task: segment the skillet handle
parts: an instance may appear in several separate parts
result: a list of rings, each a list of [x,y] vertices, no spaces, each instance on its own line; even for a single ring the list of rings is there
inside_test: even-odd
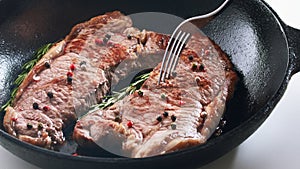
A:
[[[300,71],[300,30],[293,28],[289,26],[286,26],[285,28],[288,41],[289,46],[290,64],[291,73],[292,75]]]

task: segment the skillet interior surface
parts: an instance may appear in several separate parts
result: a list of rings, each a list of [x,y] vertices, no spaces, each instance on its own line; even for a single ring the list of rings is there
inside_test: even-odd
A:
[[[288,49],[285,35],[279,22],[270,10],[260,1],[233,0],[224,11],[202,30],[217,43],[230,57],[240,75],[240,80],[233,99],[229,103],[226,113],[228,124],[223,135],[212,139],[206,144],[166,155],[142,159],[131,159],[113,158],[97,157],[74,157],[60,153],[49,151],[23,143],[11,137],[1,130],[1,144],[8,148],[13,152],[25,159],[44,168],[55,168],[70,167],[74,168],[91,167],[117,168],[121,166],[125,168],[137,167],[141,164],[149,168],[177,167],[182,165],[189,167],[202,165],[222,155],[240,143],[256,130],[269,114],[272,108],[268,104],[273,101],[280,88],[287,76],[288,56]],[[109,11],[118,10],[127,14],[149,11],[163,12],[173,14],[185,18],[210,11],[222,1],[212,4],[207,1],[191,1],[183,4],[179,1],[165,1],[158,6],[155,0],[150,2],[132,1],[128,2],[112,1],[70,1],[13,1],[0,1],[0,93],[0,102],[2,106],[8,100],[14,79],[21,70],[21,65],[32,58],[34,51],[43,44],[64,38],[75,24],[86,20],[92,17]],[[49,165],[48,158],[58,161]],[[197,158],[202,160],[193,160]]]

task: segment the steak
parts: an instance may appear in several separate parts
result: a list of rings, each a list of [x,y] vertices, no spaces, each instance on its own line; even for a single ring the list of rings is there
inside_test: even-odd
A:
[[[135,158],[147,157],[162,154],[205,143],[209,137],[213,134],[226,108],[226,102],[231,96],[233,92],[237,77],[229,60],[225,53],[207,37],[200,35],[194,35],[181,53],[175,76],[158,85],[157,83],[161,64],[157,65],[139,90],[117,102],[112,106],[103,110],[96,110],[88,114],[79,120],[76,125],[74,131],[73,136],[77,143],[83,147],[100,146],[101,148],[118,155]]]
[[[157,52],[158,48],[162,48],[167,42],[162,41],[165,36],[149,32],[147,39],[153,39],[154,45],[150,40],[146,47],[142,44],[145,38],[146,32],[133,28],[131,19],[117,11],[92,18],[92,19],[86,22],[76,25],[68,36],[63,40],[52,47],[33,68],[19,87],[15,98],[11,106],[7,107],[3,124],[7,132],[23,141],[39,146],[51,149],[58,145],[62,145],[65,141],[64,129],[75,124],[77,118],[86,112],[91,106],[101,102],[104,96],[109,92],[112,85],[118,83],[118,80],[125,76],[134,68],[141,66],[137,63],[145,62],[147,57]],[[115,69],[122,61],[123,69]],[[135,60],[140,56],[139,62],[133,62],[130,60]],[[151,47],[155,45],[154,50],[146,51]]]

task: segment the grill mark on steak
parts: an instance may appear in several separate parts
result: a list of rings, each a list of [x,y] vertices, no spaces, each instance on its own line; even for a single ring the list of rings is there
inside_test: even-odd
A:
[[[112,107],[104,110],[98,110],[87,115],[80,119],[76,125],[74,131],[73,136],[80,146],[87,147],[97,144],[102,148],[119,155],[138,158],[152,156],[174,151],[184,148],[205,143],[212,134],[217,126],[222,116],[225,109],[226,101],[232,93],[237,77],[227,56],[212,42],[207,37],[202,36],[198,37],[193,37],[188,43],[186,47],[183,51],[177,69],[177,74],[175,78],[168,79],[160,85],[157,85],[160,64],[155,68],[143,85],[140,90],[144,93],[142,97],[136,92],[115,103]],[[166,110],[170,114],[168,118],[163,117],[161,122],[157,121],[157,117],[162,115]],[[176,116],[176,129],[174,130],[171,126],[173,122],[170,118],[171,114]],[[194,63],[205,67],[195,70],[191,69]],[[168,96],[165,100],[160,98],[163,93]],[[115,116],[119,116],[122,119],[116,123]],[[188,59],[190,54],[193,54],[193,62]],[[133,127],[127,125],[128,121],[133,122]],[[156,40],[156,44],[161,43]]]
[[[131,27],[132,23],[130,19],[117,11],[93,18],[89,21],[78,25],[74,27],[69,35],[65,39],[51,48],[34,67],[20,86],[16,98],[13,102],[12,106],[7,108],[3,124],[7,132],[26,142],[43,147],[50,148],[54,146],[63,144],[65,140],[63,132],[63,129],[73,124],[81,114],[88,110],[90,106],[100,102],[105,94],[110,90],[111,82],[114,76],[116,82],[130,71],[130,69],[120,70],[115,70],[116,66],[125,59],[129,60],[128,62],[137,58],[137,51],[132,49],[141,45],[135,40],[128,40],[127,37],[123,32],[129,32],[139,34],[140,31]],[[97,44],[95,40],[103,40],[108,32],[112,36],[106,44]],[[44,65],[45,61],[50,62],[51,68],[45,69]],[[71,81],[66,79],[69,71],[73,75]],[[47,96],[48,91],[53,93],[53,99]],[[75,71],[69,68],[72,63],[76,66]],[[33,104],[38,104],[38,109],[33,108]],[[147,48],[139,51],[142,54]],[[131,65],[130,68],[139,66],[137,65]],[[47,109],[43,108],[47,105]]]

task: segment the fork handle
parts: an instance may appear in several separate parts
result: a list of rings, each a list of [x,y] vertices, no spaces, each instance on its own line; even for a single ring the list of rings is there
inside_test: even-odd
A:
[[[206,24],[212,19],[213,19],[215,15],[221,11],[229,2],[231,0],[225,0],[219,7],[209,13],[202,15],[192,17],[187,19],[181,23],[177,26],[174,32],[177,32],[180,27],[181,27],[188,22],[190,22],[195,21],[192,23],[196,23],[196,25],[202,27]],[[198,19],[198,23],[197,21]],[[202,20],[204,21],[201,21]]]

